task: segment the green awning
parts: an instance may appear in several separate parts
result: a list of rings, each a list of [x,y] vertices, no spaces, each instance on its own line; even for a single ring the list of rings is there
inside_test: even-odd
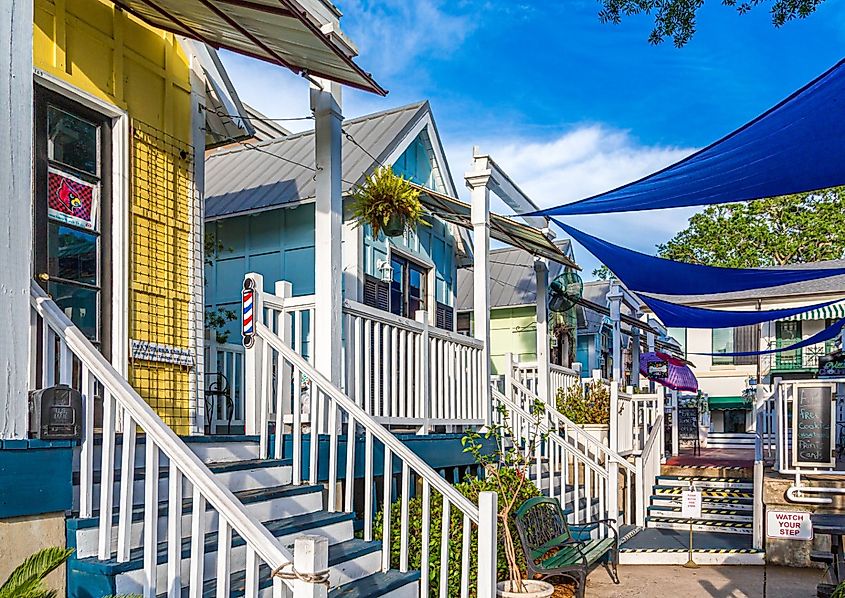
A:
[[[752,405],[741,396],[728,396],[714,397],[712,396],[708,398],[709,410],[715,410],[750,409]]]

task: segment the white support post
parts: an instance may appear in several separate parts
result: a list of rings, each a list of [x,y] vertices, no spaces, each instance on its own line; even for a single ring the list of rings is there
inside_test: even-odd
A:
[[[5,125],[0,126],[0,147],[4,148],[4,159],[0,161],[0,186],[8,199],[0,212],[0,335],[3,341],[0,345],[0,396],[5,405],[0,410],[0,439],[27,438],[29,368],[35,368],[34,360],[30,362],[30,316],[29,289],[32,276],[32,225],[33,103],[33,0],[6,0],[0,3],[0,38],[3,42],[0,59],[0,111],[4,116]]]
[[[679,452],[679,433],[678,410],[678,392],[673,390],[671,394],[672,420],[672,456],[678,456]]]
[[[609,305],[610,315],[612,322],[612,358],[613,362],[612,375],[612,384],[617,386],[622,384],[622,362],[621,307],[623,296],[620,287],[614,284],[607,298]]]
[[[265,382],[263,378],[263,342],[255,335],[254,342],[249,346],[245,347],[244,362],[245,379],[244,398],[245,431],[247,435],[259,435],[261,416],[260,409],[262,393],[262,387]],[[245,275],[245,280],[249,279],[253,285],[254,297],[253,317],[255,323],[264,323],[263,304],[263,295],[264,283],[262,274],[252,272]]]
[[[638,489],[635,506],[635,521],[637,526],[641,527],[645,527],[645,520],[646,504],[651,494],[651,489],[644,478],[643,456],[635,456],[635,471],[637,490]]]
[[[310,101],[315,120],[316,198],[315,207],[315,303],[314,364],[316,369],[324,375],[336,386],[341,387],[342,353],[341,330],[342,292],[341,288],[342,248],[342,225],[341,150],[342,136],[341,85],[327,80],[319,80],[322,89],[315,87],[310,88]]]
[[[346,299],[358,302],[362,301],[364,273],[363,264],[363,228],[357,225],[354,219],[343,222],[342,228],[343,242],[342,246],[343,266],[343,292]]]
[[[618,393],[619,391],[618,387],[615,383],[611,383],[610,388],[609,422],[608,437],[608,444],[612,451],[619,452],[619,411],[618,407],[619,403]]]
[[[651,353],[655,352],[656,342],[656,337],[654,333],[650,331],[646,333],[646,337],[647,351]],[[649,379],[649,392],[651,393],[655,391],[655,383]]]
[[[311,535],[304,535],[296,538],[294,546],[294,570],[304,575],[311,575],[325,573],[328,569],[328,540],[325,536]],[[296,579],[293,583],[293,598],[327,598],[327,586]]]
[[[504,395],[513,400],[513,387],[512,383],[514,375],[515,361],[512,353],[509,352],[505,354],[504,377]]]
[[[664,423],[666,419],[665,412],[665,387],[661,386],[658,390],[657,388],[658,402],[657,400],[658,407],[656,416],[658,417],[662,416]],[[659,443],[661,459],[660,460],[661,464],[665,464],[665,425],[661,424],[659,431],[659,437],[657,441]]]
[[[490,191],[488,186],[491,171],[475,169],[464,176],[471,191],[471,219],[473,227],[474,256],[473,277],[474,290],[473,301],[473,320],[474,337],[483,342],[480,377],[481,381],[480,398],[486,424],[492,424],[492,396],[490,384],[491,359],[490,346],[490,292],[489,285],[490,263],[490,241],[489,218]],[[476,166],[481,165],[476,160]]]
[[[640,376],[639,367],[641,347],[640,346],[641,338],[640,329],[636,327],[632,327],[632,362],[631,383],[635,388],[639,389],[640,383]],[[635,315],[638,320],[642,318],[642,313],[639,312]]]
[[[761,458],[754,461],[753,476],[753,497],[752,530],[753,534],[752,541],[752,547],[759,550],[763,549],[764,543],[764,522],[763,515],[764,511],[763,494],[764,464]]]
[[[419,379],[420,387],[417,392],[419,393],[422,409],[423,424],[421,430],[421,434],[428,434],[430,429],[431,407],[432,396],[429,389],[431,378],[431,369],[430,347],[429,316],[428,311],[424,310],[417,310],[415,314],[415,318],[422,326],[422,332],[420,336],[420,351],[419,362],[421,370],[419,374]]]
[[[497,493],[486,491],[479,493],[478,557],[478,579],[477,596],[496,596],[498,539],[497,534],[497,517],[498,513],[497,500]]]
[[[548,307],[547,299],[548,277],[548,265],[546,259],[535,259],[534,265],[536,288],[536,330],[537,380],[536,392],[539,397],[548,404],[555,404],[555,399],[549,395],[550,379]]]

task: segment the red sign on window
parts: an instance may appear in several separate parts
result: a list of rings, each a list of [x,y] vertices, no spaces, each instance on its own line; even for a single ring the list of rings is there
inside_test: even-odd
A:
[[[48,168],[48,214],[51,218],[91,230],[96,230],[96,221],[98,190],[97,186],[54,168]]]

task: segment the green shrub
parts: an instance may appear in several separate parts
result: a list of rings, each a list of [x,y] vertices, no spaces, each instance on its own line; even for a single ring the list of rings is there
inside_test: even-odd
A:
[[[430,593],[435,595],[439,592],[443,509],[442,495],[432,489],[430,504],[430,520],[429,581]],[[452,505],[450,509],[448,596],[460,596],[461,558],[463,539],[463,514]],[[420,494],[409,501],[409,568],[421,570],[422,536],[422,499]],[[478,503],[479,493],[483,491],[497,491],[496,483],[492,480],[473,477],[455,485],[456,489],[474,503]],[[391,505],[391,567],[398,568],[400,559],[401,503],[397,501]],[[470,556],[471,566],[469,574],[470,596],[475,596],[477,587],[477,534],[473,532],[470,542]],[[508,579],[508,568],[503,543],[498,542],[497,579]],[[518,506],[530,498],[541,495],[534,483],[522,483],[516,503]],[[502,469],[499,480],[507,483],[509,488],[519,487],[519,473],[513,469]],[[374,539],[382,539],[383,512],[379,511],[374,522]],[[525,572],[524,556],[520,545],[517,555],[521,568]],[[511,520],[510,527],[515,541],[519,542],[515,524]],[[505,498],[499,493],[500,504]],[[497,533],[502,538],[502,530]]]
[[[600,381],[596,380],[584,385],[577,383],[565,389],[559,389],[556,398],[556,404],[558,411],[577,424],[608,424],[610,412],[610,389]]]

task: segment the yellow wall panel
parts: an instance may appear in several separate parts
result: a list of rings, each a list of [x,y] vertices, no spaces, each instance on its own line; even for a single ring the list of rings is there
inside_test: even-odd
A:
[[[132,130],[130,154],[130,266],[129,335],[131,339],[187,348],[190,342],[190,260],[191,256],[190,217],[197,201],[193,186],[190,74],[187,58],[173,35],[152,28],[103,0],[34,0],[34,66],[129,113]],[[134,360],[130,365],[130,380],[139,392],[176,431],[187,433],[191,422],[190,371],[180,366]]]

